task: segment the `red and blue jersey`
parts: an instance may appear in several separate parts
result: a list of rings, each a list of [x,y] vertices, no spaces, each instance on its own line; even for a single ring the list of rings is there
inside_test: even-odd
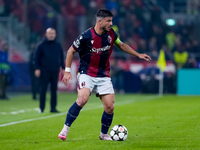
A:
[[[80,35],[79,36],[73,43],[73,47],[78,53],[79,51],[80,61],[79,67],[78,69],[79,73],[84,74],[86,74],[93,77],[110,77],[110,66],[109,59],[112,52],[114,43],[117,38],[118,37],[116,32],[112,29],[111,29],[103,35],[99,35],[95,32],[94,27],[92,27],[87,30]]]

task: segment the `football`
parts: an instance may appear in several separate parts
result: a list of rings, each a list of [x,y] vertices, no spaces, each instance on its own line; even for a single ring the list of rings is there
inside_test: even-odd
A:
[[[126,127],[122,125],[116,125],[111,129],[110,134],[111,138],[115,141],[122,141],[126,140],[128,135],[128,131]]]

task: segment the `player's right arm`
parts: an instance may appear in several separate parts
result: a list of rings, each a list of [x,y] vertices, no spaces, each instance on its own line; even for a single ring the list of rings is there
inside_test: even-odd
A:
[[[63,76],[62,82],[67,86],[70,80],[72,80],[72,77],[70,72],[71,68],[71,65],[74,53],[77,52],[81,52],[84,48],[84,44],[87,39],[86,36],[87,31],[85,32],[80,35],[79,36],[73,43],[71,47],[69,49],[67,53],[66,61],[65,65],[65,69],[64,78]]]
[[[72,45],[68,50],[66,59],[65,68],[71,68],[71,64],[72,62],[73,56],[76,51],[73,47]],[[70,80],[72,80],[71,71],[70,73],[69,69],[65,69],[65,72],[63,77],[62,82],[67,86]]]

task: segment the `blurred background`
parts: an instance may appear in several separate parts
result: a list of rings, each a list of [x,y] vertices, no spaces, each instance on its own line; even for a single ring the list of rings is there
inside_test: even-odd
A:
[[[111,74],[114,87],[117,93],[159,93],[159,81],[161,77],[157,62],[160,50],[163,50],[165,54],[166,66],[164,71],[163,90],[164,93],[170,93],[200,95],[200,90],[198,86],[200,74],[200,46],[199,42],[200,38],[200,0],[0,0],[0,50],[4,42],[8,42],[9,56],[9,61],[11,68],[11,72],[8,77],[8,83],[7,91],[11,93],[14,92],[31,92],[31,86],[32,56],[38,43],[44,36],[45,30],[49,27],[55,28],[57,32],[57,40],[62,43],[65,56],[68,49],[79,34],[95,24],[95,13],[100,8],[107,8],[114,14],[113,23],[113,28],[118,34],[121,40],[126,43],[135,50],[140,53],[146,53],[152,57],[151,63],[140,60],[121,51],[115,47],[111,59]],[[78,55],[75,54],[72,65],[72,70],[73,80],[68,87],[64,86],[60,81],[63,75],[60,75],[58,86],[59,91],[63,91],[72,92],[76,91],[76,73],[79,61]]]

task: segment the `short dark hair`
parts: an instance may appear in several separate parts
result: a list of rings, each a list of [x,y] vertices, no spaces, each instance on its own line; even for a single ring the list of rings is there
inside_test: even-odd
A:
[[[104,8],[102,8],[98,10],[96,14],[96,17],[104,17],[102,18],[109,17],[113,17],[113,14],[108,10]]]

